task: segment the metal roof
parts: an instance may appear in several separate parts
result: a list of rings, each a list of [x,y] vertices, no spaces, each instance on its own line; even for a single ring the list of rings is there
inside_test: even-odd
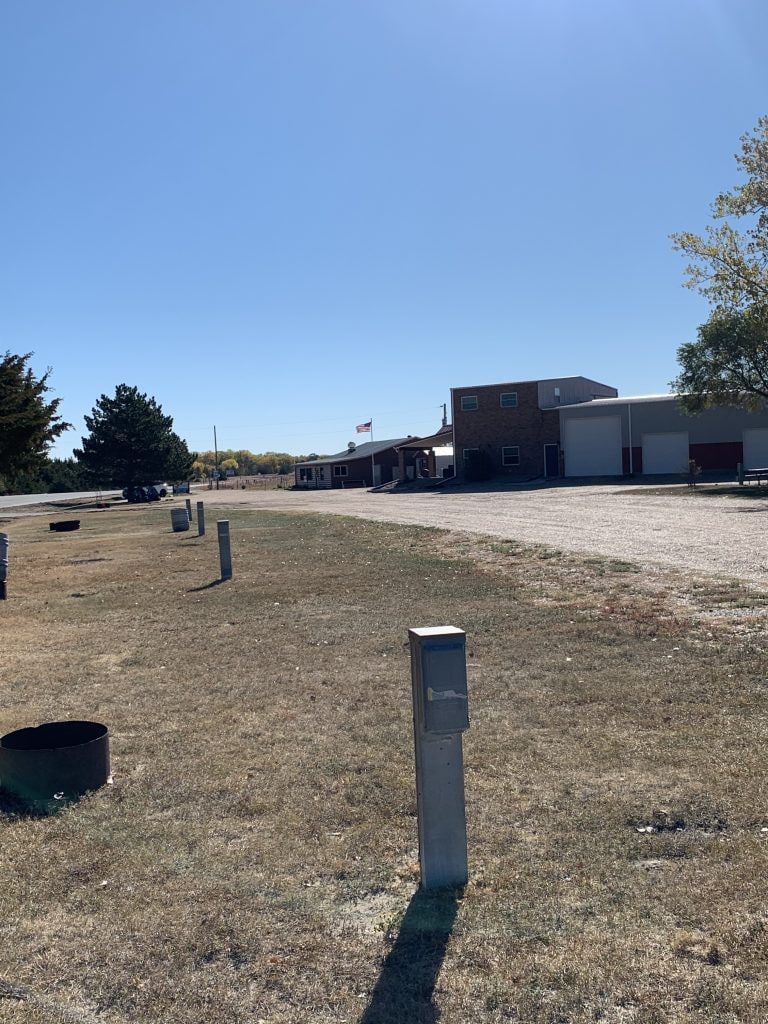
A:
[[[602,387],[609,387],[614,390],[613,386],[604,384],[592,378],[586,377],[582,375],[566,375],[556,377],[531,379],[527,380],[508,381],[496,383],[473,385],[467,385],[450,388],[451,392],[470,389],[474,390],[482,388],[493,388],[504,387],[522,384],[540,384],[576,380],[584,380]]]
[[[326,465],[352,461],[365,458],[370,458],[386,450],[398,446],[412,439],[408,437],[374,442],[366,442],[358,445],[352,450],[346,450],[335,455],[319,459],[296,463],[296,466],[305,466]]]
[[[660,394],[595,399],[578,403],[560,405],[548,408],[557,408],[563,410],[580,409],[609,406],[647,403],[663,401],[678,401],[680,396],[676,394]]]

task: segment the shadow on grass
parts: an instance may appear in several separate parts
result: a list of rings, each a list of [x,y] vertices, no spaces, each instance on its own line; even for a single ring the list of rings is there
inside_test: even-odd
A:
[[[216,587],[227,581],[225,581],[219,578],[207,584],[197,587],[188,589],[186,593],[193,593],[205,591]]]
[[[386,958],[368,1006],[358,1024],[435,1024],[439,1018],[439,1013],[433,1002],[433,993],[456,917],[462,889],[450,889],[427,891],[419,889],[412,898],[407,909],[394,944]]]
[[[730,486],[722,484],[718,486],[699,485],[688,490],[697,496],[706,497],[713,497],[732,496],[751,500],[768,499],[768,487],[763,485],[751,485],[739,486],[738,484]]]
[[[54,807],[49,806],[43,807],[25,802],[8,791],[0,788],[0,816],[16,819],[22,818],[35,819],[51,817],[62,808],[58,804]]]

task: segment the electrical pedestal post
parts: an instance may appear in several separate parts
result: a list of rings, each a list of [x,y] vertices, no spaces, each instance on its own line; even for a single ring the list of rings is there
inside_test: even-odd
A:
[[[192,522],[193,517],[192,514],[191,500],[188,497],[185,502],[189,522]]]
[[[411,663],[421,885],[425,889],[464,886],[468,879],[468,870],[462,734],[469,726],[466,663],[466,635],[462,629],[447,626],[409,629]]]
[[[228,580],[232,578],[232,567],[230,537],[229,524],[229,520],[221,520],[217,522],[217,527],[220,562],[220,575],[222,581]]]
[[[8,563],[9,537],[7,533],[0,532],[0,600],[6,600],[7,595],[6,586]]]
[[[198,501],[196,504],[197,514],[198,536],[203,536],[205,533],[205,522],[204,505],[203,501]]]

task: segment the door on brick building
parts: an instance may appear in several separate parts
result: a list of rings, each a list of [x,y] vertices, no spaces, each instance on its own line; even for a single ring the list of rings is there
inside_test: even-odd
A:
[[[560,476],[559,453],[559,444],[544,444],[545,478],[556,477]]]

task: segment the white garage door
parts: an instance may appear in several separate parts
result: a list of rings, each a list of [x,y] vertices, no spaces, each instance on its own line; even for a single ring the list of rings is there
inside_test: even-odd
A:
[[[689,454],[689,436],[687,432],[676,432],[672,433],[642,434],[642,469],[644,474],[678,474],[688,472]]]
[[[599,417],[569,418],[564,420],[564,454],[565,476],[572,477],[614,475],[622,475],[621,423],[619,415],[614,417]]]
[[[764,468],[768,467],[768,428],[751,428],[743,430],[743,452],[744,468],[749,469]]]

